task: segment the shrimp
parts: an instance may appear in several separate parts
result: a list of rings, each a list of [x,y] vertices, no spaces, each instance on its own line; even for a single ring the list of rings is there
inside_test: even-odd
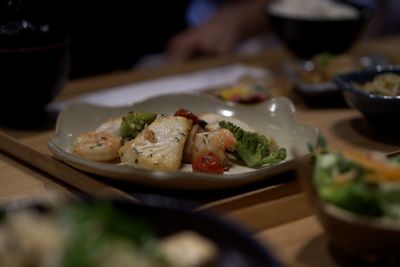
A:
[[[234,136],[229,130],[221,128],[215,131],[199,133],[196,135],[194,157],[197,155],[212,152],[215,154],[222,163],[227,163],[225,152],[227,150],[231,151],[235,151],[237,142]]]
[[[183,159],[182,157],[183,162],[188,163],[192,163],[195,151],[196,137],[198,133],[204,132],[204,131],[198,124],[194,124],[196,125],[193,125],[186,140],[183,151]]]
[[[114,117],[116,118],[111,118],[100,125],[95,131],[96,132],[109,132],[116,136],[120,136],[120,129],[122,121],[122,117]]]
[[[83,158],[96,161],[109,161],[114,159],[118,157],[118,151],[121,146],[121,138],[112,134],[112,133],[105,131],[100,132],[84,132],[77,136],[77,137],[74,141],[73,148],[73,152],[77,155]]]

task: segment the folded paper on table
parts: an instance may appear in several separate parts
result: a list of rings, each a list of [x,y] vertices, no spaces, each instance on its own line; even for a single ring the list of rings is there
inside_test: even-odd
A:
[[[51,112],[58,112],[68,105],[74,103],[87,103],[105,106],[123,106],[138,102],[150,97],[171,93],[183,93],[194,92],[225,85],[233,83],[244,76],[250,76],[256,78],[266,77],[270,73],[266,70],[241,64],[233,64],[222,67],[198,71],[186,74],[183,74],[141,82],[105,89],[97,92],[85,94],[76,98],[65,101],[53,102],[46,108]]]

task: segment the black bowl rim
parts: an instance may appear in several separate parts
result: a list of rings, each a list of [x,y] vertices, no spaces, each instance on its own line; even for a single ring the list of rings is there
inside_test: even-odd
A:
[[[400,95],[395,96],[391,96],[372,94],[366,92],[353,86],[350,82],[353,82],[352,77],[356,75],[368,75],[374,77],[380,74],[387,73],[394,73],[400,75],[400,65],[389,65],[385,66],[378,66],[374,68],[366,70],[357,71],[351,72],[344,74],[339,75],[334,78],[334,81],[343,92],[347,92],[357,96],[372,100],[384,102],[396,103],[400,103]]]
[[[322,23],[320,24],[327,23],[325,24],[331,23],[350,22],[354,22],[362,20],[366,20],[370,19],[375,11],[376,7],[374,5],[370,5],[366,4],[362,9],[356,7],[356,9],[358,9],[359,16],[352,18],[329,19],[315,18],[290,17],[282,15],[276,13],[271,11],[271,5],[278,0],[274,0],[264,5],[264,10],[268,16],[273,17],[271,18],[283,19],[289,21],[295,22],[310,23]]]
[[[68,36],[64,36],[58,39],[58,40],[46,45],[41,45],[29,47],[13,48],[0,48],[0,54],[13,53],[18,53],[35,52],[42,51],[50,49],[54,49],[62,47],[67,47],[71,42],[71,38]]]
[[[347,210],[324,200],[318,195],[318,200],[320,203],[315,205],[319,205],[325,213],[347,223],[371,228],[382,230],[398,232],[400,231],[400,222],[394,219],[383,217],[378,217],[368,216]]]

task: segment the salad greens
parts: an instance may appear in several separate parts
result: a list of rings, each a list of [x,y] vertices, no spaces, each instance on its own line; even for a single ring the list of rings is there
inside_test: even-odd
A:
[[[233,134],[237,141],[236,150],[239,155],[245,162],[249,167],[259,167],[265,164],[272,164],[277,163],[282,161],[287,157],[287,153],[285,148],[280,148],[274,149],[271,141],[264,136],[258,133],[246,131],[230,122],[225,121],[221,121],[219,124],[221,128],[227,129]]]
[[[330,203],[347,210],[360,214],[369,216],[386,217],[400,219],[400,165],[396,165],[398,158],[391,160],[382,159],[382,155],[375,157],[372,155],[354,155],[346,153],[334,152],[325,150],[321,153],[315,155],[314,176],[314,183],[321,198]]]

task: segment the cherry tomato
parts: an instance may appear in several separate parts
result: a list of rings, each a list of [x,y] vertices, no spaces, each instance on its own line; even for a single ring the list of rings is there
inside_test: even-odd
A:
[[[209,153],[199,155],[194,158],[192,165],[193,171],[198,172],[212,173],[223,174],[224,170],[224,167],[220,162],[216,155],[212,152],[207,152]]]
[[[188,110],[184,109],[179,109],[179,110],[175,112],[174,116],[179,116],[184,117],[188,119],[192,120],[193,124],[199,124],[200,126],[200,127],[204,128],[206,123],[202,120],[201,120],[194,114]]]

